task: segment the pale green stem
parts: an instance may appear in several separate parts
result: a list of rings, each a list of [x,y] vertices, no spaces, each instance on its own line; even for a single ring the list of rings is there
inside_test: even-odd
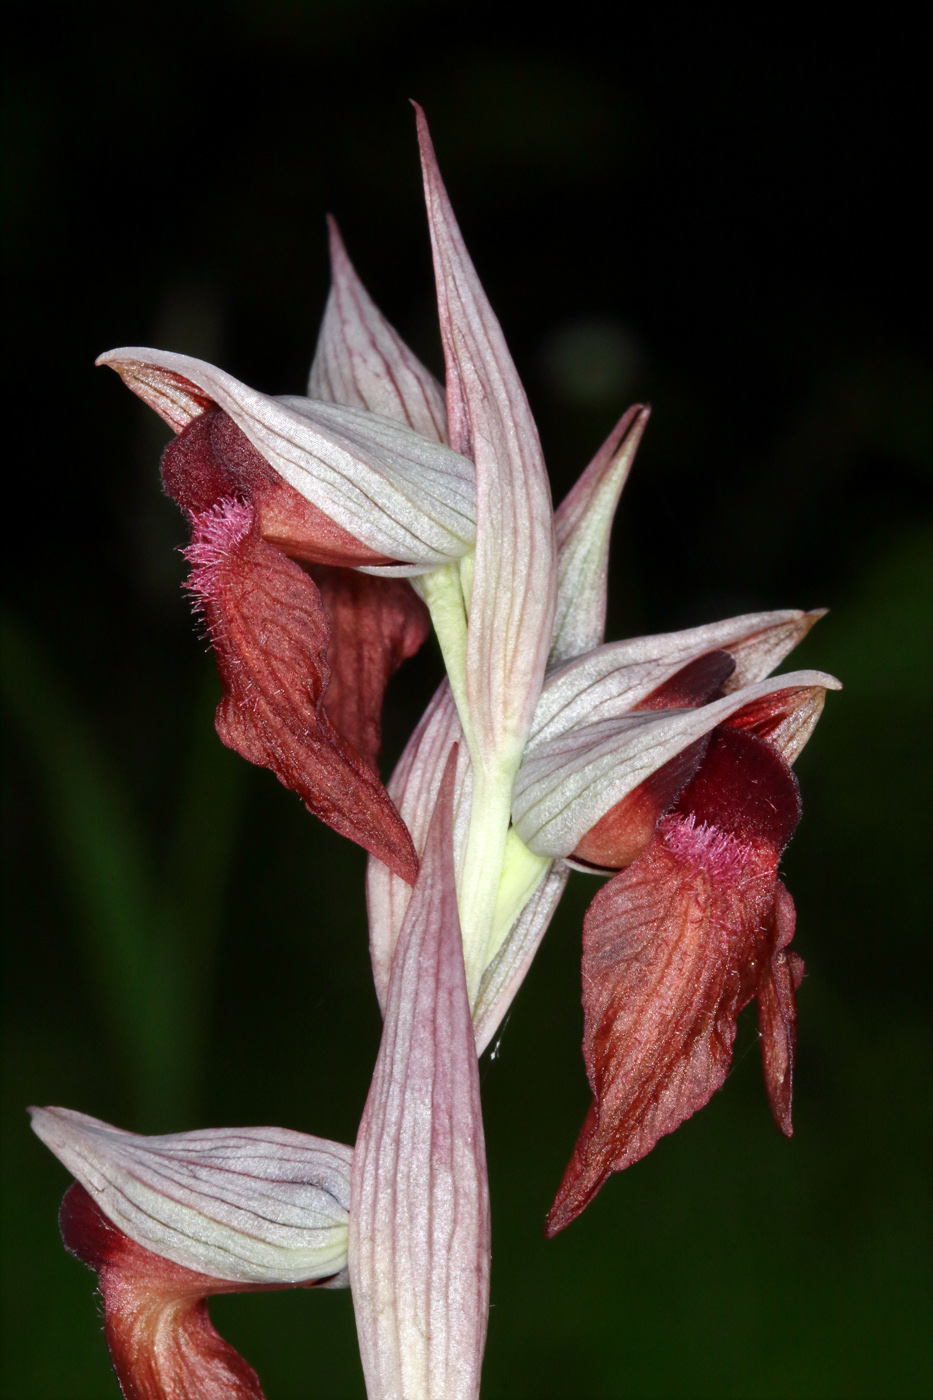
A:
[[[428,607],[441,650],[451,689],[471,757],[475,767],[477,760],[474,734],[466,691],[467,615],[459,565],[454,563],[410,579],[413,585]]]
[[[475,1001],[484,971],[543,877],[550,862],[533,855],[510,828],[512,785],[522,757],[521,747],[516,745],[485,764],[476,743],[466,688],[466,657],[468,617],[473,577],[473,555],[412,580],[431,613],[473,767],[473,791],[469,830],[461,869],[458,873],[458,902],[463,940],[467,983],[471,1006]]]
[[[511,798],[514,767],[510,764],[494,773],[474,766],[473,799],[468,837],[458,881],[458,901],[463,939],[467,985],[471,1006],[475,1000],[487,959],[486,955],[494,920],[507,838],[511,817]]]
[[[544,878],[552,863],[549,858],[536,855],[521,840],[514,828],[510,827],[506,838],[502,873],[500,879],[492,925],[484,961],[484,970],[498,953],[509,931]]]

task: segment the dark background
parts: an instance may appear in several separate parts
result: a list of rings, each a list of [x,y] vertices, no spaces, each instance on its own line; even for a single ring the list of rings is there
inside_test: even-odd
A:
[[[214,673],[180,595],[182,519],[157,490],[162,424],[92,360],[110,346],[147,343],[203,355],[266,392],[301,393],[327,288],[324,211],[333,210],[370,292],[428,363],[441,369],[410,96],[425,104],[455,209],[532,398],[559,499],[627,403],[646,398],[656,409],[614,535],[609,638],[689,625],[761,607],[829,606],[832,610],[791,662],[833,670],[843,681],[799,766],[806,816],[783,866],[799,910],[797,946],[806,959],[794,1141],[782,1141],[769,1119],[751,1021],[743,1020],[730,1081],[709,1107],[605,1191],[566,1235],[546,1244],[541,1227],[588,1100],[580,1052],[579,928],[593,885],[577,875],[482,1078],[494,1217],[493,1303],[484,1397],[911,1397],[929,1394],[930,803],[931,409],[922,46],[889,6],[855,27],[791,26],[777,9],[733,23],[686,7],[604,11],[579,3],[553,19],[531,7],[346,0],[119,5],[38,8],[14,47],[5,99],[9,299],[4,658],[6,880],[4,1169],[5,1395],[63,1400],[114,1395],[89,1273],[61,1250],[54,1217],[68,1175],[25,1128],[26,1102],[65,1104],[139,1131],[270,1122],[353,1141],[380,1032],[367,961],[361,854],[313,821],[268,773],[248,769],[213,738]],[[214,1319],[261,1373],[270,1400],[362,1395],[349,1294],[292,1293],[217,1300]],[[386,772],[432,690],[440,664],[428,647],[390,690]]]

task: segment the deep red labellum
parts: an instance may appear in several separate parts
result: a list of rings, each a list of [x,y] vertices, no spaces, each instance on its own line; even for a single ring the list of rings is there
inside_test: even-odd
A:
[[[708,1100],[728,1075],[738,1012],[757,996],[766,1084],[776,1122],[789,1135],[796,1018],[794,992],[803,965],[787,947],[794,930],[793,903],[777,878],[777,862],[799,818],[799,791],[790,768],[775,748],[754,734],[722,727],[714,730],[702,761],[644,853],[598,892],[585,918],[583,955],[584,1057],[594,1099],[547,1222],[549,1235],[566,1227],[585,1207],[612,1173],[633,1164]]]

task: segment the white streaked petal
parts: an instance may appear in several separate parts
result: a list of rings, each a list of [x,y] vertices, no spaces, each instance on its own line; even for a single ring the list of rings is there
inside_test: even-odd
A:
[[[60,1108],[31,1109],[33,1130],[85,1188],[106,1216],[132,1240],[163,1258],[211,1277],[249,1284],[292,1284],[339,1275],[346,1265],[352,1149],[343,1145],[281,1128],[212,1129],[150,1137],[125,1132],[82,1113]]]
[[[442,339],[447,370],[448,417],[451,445],[475,461],[477,498],[476,548],[467,650],[467,690],[477,747],[485,769],[497,768],[505,755],[520,754],[542,681],[551,640],[556,594],[556,560],[550,490],[536,425],[501,330],[469,257],[441,178],[423,113],[417,109],[426,202],[432,241]]]
[[[713,649],[724,649],[736,660],[736,670],[723,687],[728,694],[766,676],[803,637],[823,613],[787,610],[745,615],[683,631],[631,639],[598,648],[567,663],[549,673],[537,706],[529,738],[528,753],[579,724],[617,718],[637,705],[689,663]]]
[[[722,699],[692,710],[646,711],[580,725],[540,744],[528,754],[517,776],[513,794],[513,818],[518,835],[534,853],[554,859],[568,856],[600,818],[661,766],[745,706],[778,692],[808,692],[812,688],[839,689],[841,684],[832,677],[817,671],[802,671],[759,682]]]
[[[808,610],[784,610],[768,613],[751,614],[743,618],[731,619],[696,630],[724,637],[713,644],[728,651],[736,660],[736,669],[723,685],[725,693],[731,693],[768,676],[774,669],[804,638],[818,621],[827,614],[827,608]],[[728,629],[735,629],[732,637],[724,636]]]
[[[591,650],[604,640],[610,531],[619,499],[650,414],[649,408],[637,404],[628,410],[554,514],[557,549],[557,604],[549,662],[552,666]]]
[[[331,266],[331,287],[306,391],[310,399],[365,409],[403,422],[425,437],[438,442],[447,442],[445,391],[401,339],[370,298],[351,263],[334,220],[328,219]]]
[[[481,1053],[489,1044],[507,1012],[528,970],[562,896],[569,874],[568,868],[562,864],[553,866],[517,919],[505,941],[484,972],[473,1013],[477,1053]]]
[[[442,782],[418,878],[401,931],[393,963],[381,1046],[353,1157],[348,1260],[362,1361],[369,1400],[474,1400],[478,1394],[489,1304],[490,1216],[477,1060],[466,986],[453,864],[453,755]]]
[[[475,534],[475,493],[473,464],[440,443],[428,440],[402,422],[358,409],[296,397],[273,398],[253,390],[206,362],[168,352],[132,347],[109,352],[96,361],[116,369],[127,385],[177,429],[182,426],[181,386],[187,384],[189,420],[210,401],[222,408],[285,481],[343,528],[377,552],[406,565],[429,568],[460,557],[472,547]]]
[[[449,684],[446,680],[439,687],[411,737],[386,788],[411,835],[416,851],[421,858],[449,754],[455,744],[459,744],[454,796],[454,835],[455,861],[459,858],[466,840],[472,796],[472,767]],[[384,1010],[395,946],[412,894],[412,887],[391,872],[381,861],[370,857],[367,868],[367,898],[372,966],[379,1005]]]

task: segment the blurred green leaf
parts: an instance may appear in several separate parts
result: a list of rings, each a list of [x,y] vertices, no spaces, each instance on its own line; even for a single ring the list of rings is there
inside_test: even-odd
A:
[[[42,778],[50,836],[82,916],[83,950],[128,1075],[140,1120],[151,1125],[176,1126],[195,1117],[210,1001],[208,984],[239,809],[240,765],[212,738],[205,744],[206,703],[196,706],[197,725],[187,764],[167,880],[158,881],[153,835],[144,830],[134,803],[92,730],[79,716],[38,643],[6,616],[2,622],[3,700],[27,744]]]

